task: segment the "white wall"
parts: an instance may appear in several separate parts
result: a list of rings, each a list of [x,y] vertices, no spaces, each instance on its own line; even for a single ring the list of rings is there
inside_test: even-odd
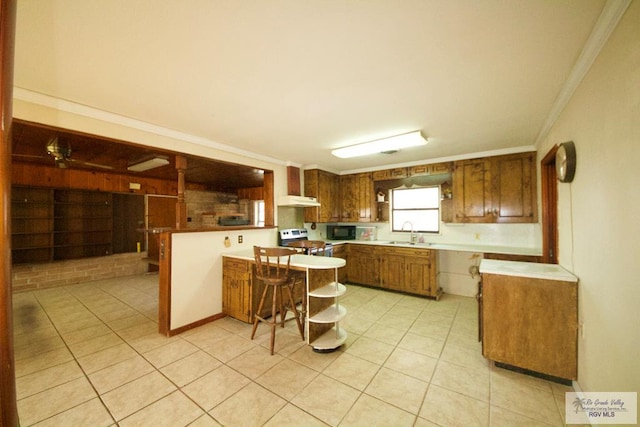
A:
[[[579,277],[579,318],[584,324],[584,338],[579,339],[578,354],[578,384],[583,391],[640,391],[640,234],[640,1],[633,1],[606,45],[539,149],[540,159],[556,144],[571,140],[575,142],[577,153],[577,168],[573,184],[558,184],[559,210],[559,263]]]
[[[222,257],[224,253],[252,249],[253,245],[272,246],[276,240],[277,229],[255,229],[253,230],[238,230],[199,232],[176,233],[172,234],[172,251],[170,329],[173,330],[211,316],[222,313]],[[227,236],[230,242],[230,247],[225,247],[224,242]],[[243,237],[243,243],[238,243],[239,234]]]

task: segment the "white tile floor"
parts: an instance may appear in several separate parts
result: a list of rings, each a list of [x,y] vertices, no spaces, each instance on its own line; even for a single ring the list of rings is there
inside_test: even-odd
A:
[[[157,333],[157,275],[113,279],[14,295],[16,379],[21,426],[162,426],[277,426],[474,426],[563,425],[564,393],[568,387],[493,367],[481,355],[477,335],[477,305],[473,298],[445,295],[439,302],[350,285],[343,301],[350,313],[343,323],[349,333],[349,340],[338,352],[318,354],[300,340],[293,322],[276,334],[276,355],[269,356],[268,327],[261,324],[256,340],[250,340],[251,326],[228,317],[168,339]]]

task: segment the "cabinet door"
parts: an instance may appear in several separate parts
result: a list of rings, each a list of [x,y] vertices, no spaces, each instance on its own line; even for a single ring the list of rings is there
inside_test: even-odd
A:
[[[491,161],[488,159],[473,159],[461,161],[455,163],[453,180],[454,214],[454,222],[493,222],[491,188]]]
[[[565,379],[575,380],[577,376],[577,340],[578,330],[577,283],[490,274],[482,274],[482,335],[483,355],[491,360]]]
[[[251,302],[251,269],[249,263],[245,261],[227,258],[223,258],[223,313],[229,316],[242,321],[252,323]]]
[[[380,260],[380,286],[386,289],[399,290],[404,290],[406,278],[405,275],[405,256],[399,255],[385,254]]]
[[[349,261],[347,264],[349,281],[360,284],[374,286],[379,286],[380,282],[380,276],[379,257],[375,250],[370,247],[361,248],[351,245],[349,249]]]
[[[359,209],[357,177],[354,173],[350,175],[344,175],[340,176],[341,209],[341,221],[350,222],[357,222],[359,218]]]
[[[319,222],[335,222],[340,220],[339,197],[339,176],[325,171],[319,171],[318,192],[319,201],[321,201]]]
[[[492,194],[492,213],[496,222],[518,223],[523,222],[537,222],[537,207],[535,153],[524,153],[515,155],[501,156],[493,158],[493,166],[494,174]]]
[[[406,264],[406,275],[404,291],[421,295],[432,296],[432,279],[430,258],[421,256],[407,256],[405,260]]]
[[[395,179],[404,178],[408,176],[408,168],[399,168],[380,170],[372,172],[372,178],[374,181],[378,181]]]
[[[358,195],[357,199],[358,205],[358,221],[363,222],[369,222],[372,220],[373,202],[373,181],[370,173],[357,174],[357,187]]]
[[[319,207],[310,207],[304,209],[304,218],[305,222],[319,222],[323,223],[330,222],[336,222],[340,220],[339,197],[339,176],[319,169],[313,169],[304,171],[305,182],[304,186],[305,192],[305,196],[316,197],[321,206]]]
[[[316,197],[319,201],[319,169],[312,169],[310,170],[304,170],[304,195],[310,197]],[[304,209],[304,222],[319,222],[319,207],[308,207]]]

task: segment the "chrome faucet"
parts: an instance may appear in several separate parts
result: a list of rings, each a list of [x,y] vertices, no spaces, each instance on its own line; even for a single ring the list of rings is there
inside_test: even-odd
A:
[[[408,224],[410,225],[411,229],[410,239],[410,243],[415,243],[416,241],[416,237],[414,231],[414,227],[411,221],[406,221],[402,224],[401,229],[401,231],[404,231],[405,225]]]

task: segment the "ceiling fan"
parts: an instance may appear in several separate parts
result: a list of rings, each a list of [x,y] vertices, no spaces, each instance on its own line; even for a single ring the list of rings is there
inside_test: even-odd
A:
[[[62,168],[66,168],[73,163],[80,165],[105,169],[113,169],[113,167],[111,166],[78,160],[71,158],[72,152],[70,143],[66,142],[61,142],[57,136],[53,136],[46,144],[46,151],[47,155],[53,158],[57,167]],[[17,154],[16,156],[36,158],[42,158],[41,156],[21,155]]]

